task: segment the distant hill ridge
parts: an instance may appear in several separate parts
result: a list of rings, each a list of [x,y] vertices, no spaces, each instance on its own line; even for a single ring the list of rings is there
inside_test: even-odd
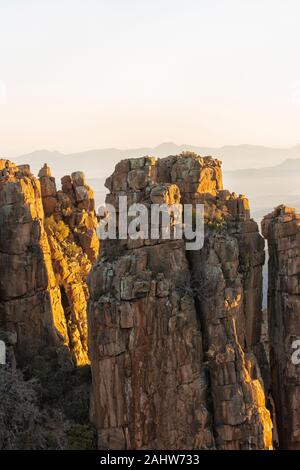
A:
[[[246,144],[240,145],[229,145],[217,148],[211,147],[204,147],[184,144],[180,145],[171,142],[167,142],[154,147],[145,147],[129,149],[119,149],[113,148],[99,149],[95,149],[68,154],[57,151],[50,151],[45,149],[39,150],[14,158],[17,163],[29,163],[34,172],[38,171],[42,165],[46,162],[51,166],[54,174],[59,177],[76,169],[81,168],[89,178],[103,178],[110,174],[113,170],[116,164],[120,159],[129,157],[133,158],[145,155],[153,155],[157,157],[162,157],[174,154],[178,154],[185,150],[193,151],[203,156],[207,155],[211,155],[220,159],[223,161],[223,171],[244,170],[251,168],[259,168],[273,166],[280,164],[288,159],[300,159],[300,145],[289,148],[273,148]]]

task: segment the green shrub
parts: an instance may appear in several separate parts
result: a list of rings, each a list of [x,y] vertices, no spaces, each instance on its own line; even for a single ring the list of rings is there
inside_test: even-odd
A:
[[[94,429],[89,425],[75,425],[71,426],[67,433],[68,444],[67,444],[68,450],[91,450],[96,449],[97,444],[96,437],[96,433]]]

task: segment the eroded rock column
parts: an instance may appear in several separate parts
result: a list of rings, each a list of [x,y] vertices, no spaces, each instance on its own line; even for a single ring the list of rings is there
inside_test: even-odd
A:
[[[300,365],[292,361],[292,356],[295,351],[293,347],[293,342],[300,339],[300,286],[299,282],[300,266],[300,215],[295,213],[294,209],[283,206],[279,206],[271,213],[263,218],[262,225],[262,233],[268,241],[269,252],[268,273],[268,307],[271,383],[271,392],[275,403],[279,443],[281,449],[300,449]]]
[[[97,221],[95,213],[94,195],[92,190],[86,183],[83,172],[75,172],[62,178],[62,190],[57,190],[55,180],[51,175],[51,169],[45,164],[39,173],[44,211],[46,215],[44,224],[50,248],[52,264],[57,284],[60,290],[61,298],[67,329],[69,347],[77,365],[89,363],[87,337],[87,302],[89,295],[87,284],[87,277],[93,263],[97,257],[99,249],[99,240],[96,233]]]
[[[81,365],[88,363],[87,324],[87,301],[89,294],[86,281],[90,269],[98,254],[99,242],[96,232],[97,221],[94,209],[93,191],[86,185],[84,176],[80,171],[64,178],[62,190],[57,189],[49,167],[45,165],[39,175],[39,180],[32,175],[28,165],[17,166],[8,161],[0,160],[0,328],[4,331],[16,333],[17,337],[16,345],[20,358],[27,360],[37,352],[44,354],[48,348],[56,352],[61,361]]]
[[[40,349],[46,344],[52,345],[67,344],[68,340],[65,317],[61,304],[60,292],[56,282],[52,267],[50,251],[47,235],[44,228],[44,215],[40,185],[39,181],[31,175],[28,167],[19,168],[9,162],[9,167],[5,174],[0,179],[0,317],[1,330],[17,333],[17,348],[21,357]],[[0,161],[3,168],[6,162]]]
[[[129,204],[142,201],[148,207],[154,202],[170,204],[180,195],[182,203],[201,203],[205,205],[206,232],[204,248],[199,252],[185,252],[185,240],[106,240],[102,242],[101,254],[90,275],[89,335],[93,381],[91,417],[98,431],[99,446],[110,448],[145,448],[160,449],[169,448],[270,449],[272,445],[272,425],[269,413],[265,406],[264,384],[260,374],[258,347],[261,323],[261,271],[264,258],[264,245],[256,224],[250,218],[247,198],[223,190],[220,162],[210,157],[203,158],[196,155],[181,155],[159,160],[151,157],[121,161],[106,184],[110,191],[106,201],[115,206],[118,213],[118,196],[127,195]]]

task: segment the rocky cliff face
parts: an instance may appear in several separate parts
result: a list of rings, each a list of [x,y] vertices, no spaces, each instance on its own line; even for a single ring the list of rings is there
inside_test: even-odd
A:
[[[67,339],[68,346],[71,351],[77,365],[88,364],[87,323],[87,300],[89,296],[87,285],[87,277],[93,263],[97,257],[99,249],[99,240],[96,233],[97,221],[95,212],[93,192],[86,182],[82,172],[75,172],[62,178],[62,189],[57,191],[55,180],[51,175],[50,168],[46,165],[39,171],[39,178],[45,217],[45,229],[48,239],[50,249],[52,265],[56,282],[60,290],[62,306],[66,323]]]
[[[292,355],[295,351],[292,346],[293,341],[300,338],[300,318],[299,314],[300,300],[299,274],[300,270],[299,258],[300,254],[300,215],[295,213],[295,210],[284,206],[279,206],[270,214],[264,217],[262,224],[262,231],[264,236],[268,241],[269,254],[268,289],[268,307],[271,377],[271,392],[275,402],[278,433],[280,449],[300,449],[300,414],[299,410],[300,392],[300,372],[299,365],[292,362]]]
[[[206,224],[204,246],[201,251],[186,251],[184,240],[145,239],[105,240],[101,243],[101,254],[90,274],[89,331],[90,354],[93,380],[91,417],[98,431],[99,447],[111,448],[186,449],[190,448],[247,449],[268,449],[272,447],[272,424],[265,403],[264,385],[260,370],[264,370],[266,362],[260,343],[261,324],[262,266],[264,259],[264,242],[258,232],[257,224],[250,219],[249,206],[246,198],[222,189],[221,162],[212,158],[187,154],[158,160],[151,157],[121,161],[106,184],[110,192],[106,200],[119,211],[118,195],[128,196],[128,205],[141,202],[149,207],[153,203],[204,203]]]
[[[223,190],[221,164],[218,160],[188,153],[161,159],[146,157],[121,161],[106,183],[109,190],[107,200],[120,214],[119,196],[127,196],[129,205],[142,202],[148,210],[149,224],[151,204],[175,205],[184,211],[184,204],[203,204],[205,224],[204,245],[201,250],[186,251],[186,240],[164,239],[161,224],[158,239],[144,238],[145,226],[140,226],[141,236],[136,239],[102,240],[100,254],[93,194],[80,171],[64,177],[59,190],[47,164],[35,179],[27,165],[18,166],[0,159],[0,338],[7,343],[10,369],[14,372],[16,365],[25,366],[24,379],[37,375],[40,382],[39,394],[45,402],[51,436],[61,427],[64,448],[90,444],[94,438],[86,419],[89,389],[89,367],[81,367],[91,362],[93,380],[92,389],[91,418],[98,430],[98,447],[124,449],[272,449],[272,423],[266,405],[266,391],[272,391],[268,398],[281,448],[300,449],[300,426],[298,400],[300,393],[299,365],[292,363],[293,341],[300,338],[299,309],[299,216],[291,209],[281,206],[264,218],[262,229],[269,246],[269,273],[268,328],[262,332],[262,266],[264,262],[264,242],[251,218],[247,197]],[[270,365],[266,343],[262,336],[266,337],[270,347]],[[177,226],[172,218],[171,235]],[[89,342],[86,314],[88,304]],[[38,441],[29,445],[39,449]]]
[[[95,230],[96,224],[93,203],[93,194],[87,186],[81,173],[77,173],[63,179],[61,192],[56,190],[55,181],[51,176],[50,169],[46,166],[41,170],[39,180],[32,175],[28,166],[19,166],[0,160],[0,240],[0,329],[17,334],[17,349],[20,359],[26,355],[32,355],[46,346],[53,346],[59,357],[64,358],[70,353],[75,364],[80,365],[88,363],[87,344],[86,307],[88,295],[86,280],[90,268],[98,253],[98,241]]]

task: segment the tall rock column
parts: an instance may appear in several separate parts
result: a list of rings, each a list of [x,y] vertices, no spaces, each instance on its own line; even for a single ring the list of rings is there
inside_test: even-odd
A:
[[[94,204],[94,194],[90,187],[86,184],[84,175],[81,171],[62,177],[62,190],[57,190],[55,180],[51,175],[51,169],[45,164],[39,173],[44,211],[46,216],[44,224],[50,248],[52,264],[57,284],[60,290],[61,300],[66,322],[69,346],[76,364],[81,365],[88,363],[87,324],[87,302],[89,295],[87,284],[87,277],[93,263],[96,259],[99,249],[99,240],[96,233],[97,221]]]
[[[91,296],[89,307],[89,335],[90,353],[93,381],[91,417],[98,430],[99,446],[104,448],[125,449],[166,449],[215,448],[208,399],[208,383],[203,355],[202,342],[192,289],[186,289],[190,284],[190,274],[183,240],[128,240],[105,240],[101,242],[102,253],[92,270],[89,281]],[[170,204],[180,201],[180,192],[176,185],[156,183],[156,159],[150,158],[123,161],[118,164],[114,176],[106,183],[113,189],[107,200],[114,203],[119,213],[118,198],[127,187],[128,204],[142,202],[149,207],[153,201]]]
[[[59,289],[57,285],[52,267],[50,251],[47,235],[44,226],[44,215],[40,185],[39,181],[31,175],[28,167],[19,168],[9,162],[9,167],[0,178],[0,326],[3,330],[17,334],[17,348],[20,357],[41,348],[46,344],[51,345],[68,345],[68,338],[65,318]],[[0,171],[5,166],[3,159],[0,163]]]
[[[269,254],[268,271],[268,310],[271,378],[271,392],[275,403],[279,444],[281,449],[300,449],[300,366],[292,361],[292,355],[295,351],[293,347],[293,342],[300,339],[300,285],[299,281],[300,269],[300,215],[295,213],[295,210],[282,205],[278,207],[271,213],[264,217],[262,224],[262,231],[264,236],[268,241]]]
[[[270,449],[272,445],[272,425],[269,412],[266,408],[264,388],[258,361],[252,344],[248,340],[248,330],[247,326],[248,316],[254,312],[247,310],[247,305],[245,301],[245,280],[239,259],[241,253],[236,234],[223,233],[213,229],[209,229],[206,234],[203,250],[188,254],[192,273],[193,285],[198,313],[201,323],[207,361],[209,368],[210,385],[213,407],[213,419],[217,448],[226,449]],[[260,321],[260,310],[255,312],[256,323]]]
[[[0,329],[17,335],[16,347],[19,358],[25,358],[39,352],[46,353],[48,348],[57,353],[61,360],[77,365],[83,365],[89,362],[87,338],[87,301],[89,294],[87,284],[87,276],[98,254],[99,242],[96,232],[97,220],[94,208],[93,192],[86,184],[84,176],[80,171],[64,178],[62,190],[57,190],[55,180],[51,175],[50,169],[46,164],[39,173],[39,180],[32,175],[28,165],[17,166],[8,161],[0,160]]]
[[[149,157],[121,161],[106,184],[110,191],[106,201],[115,206],[118,214],[118,196],[128,196],[128,205],[140,201],[149,209],[152,203],[201,203],[205,205],[206,230],[204,247],[201,251],[185,252],[185,240],[142,239],[103,240],[100,256],[89,277],[91,297],[89,304],[89,338],[93,383],[91,417],[98,431],[99,445],[108,448],[120,448],[181,449],[185,448],[254,449],[270,449],[272,445],[272,425],[269,413],[265,406],[264,386],[255,349],[258,341],[261,321],[261,272],[264,256],[264,243],[254,222],[250,220],[247,198],[223,190],[220,162],[212,158],[186,154],[159,160]]]

